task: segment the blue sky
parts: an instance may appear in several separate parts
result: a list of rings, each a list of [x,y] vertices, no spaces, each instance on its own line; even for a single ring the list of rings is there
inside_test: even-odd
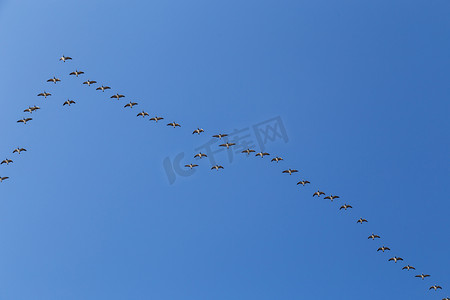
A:
[[[446,1],[214,1],[56,1],[2,1],[0,5],[1,129],[0,159],[11,158],[14,164],[0,166],[0,175],[11,177],[0,185],[0,298],[16,300],[91,299],[362,299],[441,299],[450,295],[449,160],[450,146],[449,131],[450,3]],[[210,140],[211,135],[249,127],[277,116],[282,120],[289,142],[277,139],[265,145],[268,152],[286,159],[278,164],[242,153],[230,163],[224,151],[216,156],[225,169],[214,173],[204,160],[194,174],[169,183],[163,161],[184,152],[186,164],[193,162],[194,149]],[[41,107],[28,125],[15,124],[26,107],[36,105]],[[164,117],[164,123],[155,124],[135,116],[141,110]],[[113,88],[104,94],[81,84],[87,78]],[[332,202],[311,196],[318,189],[342,197]],[[87,73],[77,79],[67,75],[76,68]],[[291,167],[301,171],[291,177],[280,172]],[[63,79],[57,86],[45,81],[53,75]],[[128,101],[140,102],[132,111],[122,108]],[[45,100],[35,95],[45,90],[54,94]],[[405,263],[415,266],[418,272],[400,270]],[[73,61],[62,63],[57,60],[63,54],[73,57]],[[109,96],[121,92],[127,97],[117,102]],[[17,146],[29,149],[20,155],[10,153]],[[395,264],[386,260],[395,255],[406,261]],[[441,292],[427,291],[435,283],[445,288]],[[297,187],[297,180],[308,179],[311,186]],[[346,213],[338,209],[345,202],[354,207]],[[391,248],[390,253],[376,253],[382,244]],[[370,221],[360,227],[354,222],[362,216]],[[69,98],[78,102],[70,108],[61,104]],[[423,281],[412,275],[429,273],[432,277]],[[174,120],[183,126],[175,129],[164,126]],[[381,240],[367,240],[371,232],[381,235]],[[199,126],[206,132],[199,136],[190,133]]]

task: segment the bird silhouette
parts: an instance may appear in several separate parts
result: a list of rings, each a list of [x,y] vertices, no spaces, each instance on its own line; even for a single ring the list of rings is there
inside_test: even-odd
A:
[[[300,184],[303,186],[307,185],[305,184],[310,184],[310,182],[306,180],[302,180],[302,181],[297,182],[297,185],[301,185]]]
[[[269,153],[265,152],[258,152],[260,153],[256,153],[255,156],[260,156],[262,158],[265,156],[271,155]]]
[[[283,170],[282,173],[286,173],[287,174],[292,175],[292,173],[295,173],[299,171],[295,169],[286,169],[288,170]]]
[[[191,169],[198,166],[197,164],[187,164],[189,165],[185,165],[185,167],[189,167]]]
[[[69,100],[69,99],[63,103],[63,107],[64,106],[66,105],[71,106],[71,104],[75,104],[76,102],[72,100]]]
[[[17,121],[17,123],[22,123],[26,124],[28,122],[32,120],[32,118],[24,118],[22,119]]]
[[[118,100],[121,98],[124,98],[126,96],[119,94],[117,94],[112,96],[109,98],[114,98]]]
[[[81,71],[76,70],[76,71],[70,73],[69,75],[75,75],[77,77],[80,75],[85,74],[83,73],[85,72]]]
[[[357,220],[357,223],[363,224],[365,222],[369,222],[365,219],[361,218]]]
[[[341,206],[340,209],[341,211],[342,209],[347,210],[349,208],[354,208],[350,205],[345,204]]]
[[[379,251],[385,252],[386,251],[392,250],[390,248],[383,246],[377,249],[377,253]]]
[[[404,260],[400,257],[393,257],[388,260],[389,261],[395,261],[393,262],[397,263],[397,261],[402,261]]]
[[[421,273],[423,274],[417,275],[414,277],[421,278],[422,280],[425,279],[426,277],[430,277],[430,275],[425,274]]]
[[[434,289],[436,292],[438,289],[442,289],[442,287],[438,285],[434,284],[436,285],[431,286],[429,289],[429,290]]]
[[[226,142],[228,143],[221,144],[218,146],[225,147],[228,149],[230,149],[228,148],[232,146],[237,144],[228,142]]]
[[[169,123],[165,126],[172,126],[173,128],[180,127],[181,127],[181,125],[175,122],[171,122],[173,123]]]
[[[131,102],[131,101],[125,105],[124,104],[124,108],[130,107],[131,109],[134,105],[135,106],[139,104],[135,102]]]
[[[44,91],[44,92],[38,94],[37,96],[43,96],[44,98],[48,98],[46,97],[51,96],[51,93],[48,93]]]
[[[194,155],[194,158],[198,158],[197,157],[201,159],[203,157],[207,157],[207,155],[200,152],[200,153]]]
[[[163,117],[159,117],[155,116],[155,117],[150,118],[150,122],[151,121],[159,122],[157,121],[164,119]]]
[[[56,83],[62,81],[58,78],[55,77],[48,79],[47,82],[52,82],[56,84]]]
[[[205,131],[201,128],[196,128],[198,129],[194,130],[192,134],[193,134],[197,133],[198,135],[203,132]]]
[[[0,164],[7,164],[8,166],[9,163],[13,163],[13,160],[8,159],[4,159],[6,160],[3,160]]]
[[[250,148],[247,149],[240,152],[242,153],[246,153],[248,155],[253,152],[255,152],[255,150],[249,149]]]
[[[330,195],[325,197],[324,198],[324,199],[328,199],[332,201],[335,199],[340,198],[341,197],[337,196]]]
[[[63,55],[59,60],[64,62],[68,60],[72,60],[72,58],[67,56],[65,56]]]
[[[403,266],[402,270],[406,270],[405,269],[409,271],[410,270],[414,270],[416,269],[412,266],[408,265],[404,267]]]
[[[92,80],[88,80],[84,82],[83,83],[83,84],[87,84],[89,86],[92,84],[98,83],[96,81]]]
[[[96,90],[101,90],[103,92],[108,89],[112,89],[108,86],[102,86],[104,85],[101,86],[96,88]]]
[[[316,196],[320,197],[321,195],[325,195],[325,193],[319,190],[313,194],[313,197]]]
[[[9,177],[0,177],[0,182],[2,182],[7,179],[9,179]]]
[[[229,135],[227,134],[216,134],[218,135],[213,135],[213,137],[221,139],[223,137],[225,137]]]
[[[19,148],[19,147],[15,149],[14,149],[13,153],[17,153],[20,154],[22,152],[28,151],[24,148]]]
[[[138,112],[137,117],[142,116],[144,119],[145,116],[149,116],[149,114],[147,112],[143,111],[139,113]]]
[[[374,239],[379,238],[380,238],[380,236],[373,234],[369,236],[368,239],[376,240]]]
[[[216,170],[223,169],[224,169],[224,167],[220,165],[216,165],[212,167],[211,170],[216,169]]]
[[[271,162],[275,161],[275,162],[279,163],[278,162],[283,160],[284,159],[280,157],[276,157],[272,159]]]

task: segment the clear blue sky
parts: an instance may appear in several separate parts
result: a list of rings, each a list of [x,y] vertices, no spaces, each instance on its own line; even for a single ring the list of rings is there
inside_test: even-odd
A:
[[[153,299],[163,300],[298,299],[441,299],[450,295],[449,156],[450,2],[446,0],[426,1],[196,1],[169,0],[165,1],[4,1],[0,1],[0,76],[2,91],[0,99],[0,159],[11,158],[14,164],[0,166],[0,175],[11,177],[0,185],[0,300]],[[217,161],[226,169],[212,172],[208,161],[202,161],[194,174],[169,182],[163,162],[184,152],[183,164],[194,162],[195,149],[210,140],[210,135],[248,128],[279,115],[289,141],[278,139],[265,145],[268,153],[285,158],[278,165],[267,158],[235,156],[230,163],[225,152],[217,153]],[[27,126],[16,122],[30,104],[42,107]],[[164,123],[155,124],[135,116],[141,110],[164,117]],[[87,78],[113,88],[104,93],[81,84]],[[311,196],[318,189],[342,197],[332,202]],[[87,73],[77,79],[67,75],[76,68]],[[130,100],[139,102],[139,106],[125,111],[123,105]],[[291,176],[280,173],[289,167],[301,171]],[[35,95],[45,90],[54,94],[45,100]],[[423,281],[412,276],[423,272],[433,276]],[[45,82],[54,75],[63,80],[57,85]],[[376,253],[382,244],[392,248],[390,253]],[[20,155],[10,153],[17,146],[29,149]],[[57,60],[63,54],[75,58],[63,64]],[[119,92],[127,96],[118,102],[109,96]],[[395,264],[386,260],[395,255],[406,260]],[[415,266],[418,272],[400,270],[407,263]],[[442,292],[427,291],[435,283],[443,286]],[[308,179],[311,186],[297,187],[297,180]],[[68,97],[78,102],[70,107],[61,105]],[[174,120],[183,126],[175,129],[164,125]],[[191,135],[198,126],[206,130],[204,135]],[[338,209],[345,202],[354,208],[345,212]],[[358,217],[369,219],[369,224],[356,225]],[[367,240],[372,232],[381,236],[381,240]]]

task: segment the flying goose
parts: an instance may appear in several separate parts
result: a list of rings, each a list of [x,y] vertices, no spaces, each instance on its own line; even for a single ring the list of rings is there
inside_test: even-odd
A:
[[[201,128],[196,128],[198,129],[194,130],[192,134],[193,134],[197,133],[198,135],[202,132],[203,132],[205,131]]]
[[[422,280],[425,279],[426,277],[430,277],[430,275],[428,275],[421,273],[423,274],[417,275],[414,277],[421,278]]]
[[[295,169],[288,169],[281,172],[284,173],[289,173],[287,174],[292,175],[292,173],[295,173],[299,171]]]
[[[75,104],[76,102],[72,100],[69,100],[69,99],[63,103],[63,106],[68,105],[70,106],[71,104]]]
[[[438,285],[434,284],[436,285],[431,286],[429,289],[429,290],[434,289],[436,292],[437,290],[438,289],[442,289],[442,287]]]
[[[372,233],[373,234],[369,236],[368,239],[376,240],[375,239],[375,238],[379,238],[381,237]]]
[[[26,124],[27,122],[32,120],[32,118],[25,118],[18,120],[17,123],[22,123]]]
[[[136,105],[137,105],[139,104],[135,102],[131,102],[131,100],[129,104],[128,102],[124,107],[125,108],[130,107],[131,108]]]
[[[92,80],[88,80],[84,82],[83,83],[83,84],[87,84],[89,86],[92,84],[98,83],[96,81]]]
[[[227,142],[227,143],[219,145],[219,146],[226,147],[228,150],[230,146],[237,145],[234,143]]]
[[[350,205],[344,204],[344,205],[340,207],[340,210],[345,209],[343,210],[347,210],[349,208],[354,208]]]
[[[390,248],[383,246],[377,249],[377,253],[379,251],[385,252],[386,251],[392,250]]]
[[[5,164],[5,162],[8,166],[9,163],[13,163],[13,160],[8,159],[4,159],[6,160],[3,160],[0,164]]]
[[[229,135],[227,134],[216,134],[218,135],[213,135],[213,137],[221,139],[223,137],[225,137]]]
[[[147,112],[143,111],[139,113],[138,112],[137,117],[142,116],[144,119],[145,116],[149,116],[149,114]]]
[[[198,166],[197,164],[187,164],[189,165],[185,165],[185,167],[189,167],[191,169]]]
[[[220,165],[216,165],[212,167],[211,170],[216,169],[216,170],[223,169],[224,169],[224,167]]]
[[[253,152],[255,152],[255,150],[249,149],[249,148],[240,152],[243,153],[247,153],[247,155],[248,155]]]
[[[151,121],[159,122],[157,121],[164,119],[163,117],[159,117],[155,116],[155,117],[150,118],[150,122]]]
[[[335,198],[336,199],[341,197],[337,196],[330,195],[323,198],[326,199],[330,199],[332,202]]]
[[[58,60],[65,62],[67,60],[72,60],[72,58],[67,56],[64,56],[64,55]]]
[[[173,126],[173,128],[174,128],[178,127],[176,126],[181,127],[181,125],[175,122],[171,122],[173,123],[169,123],[165,126]]]
[[[2,182],[7,179],[9,179],[9,177],[1,177],[0,175],[0,182]]]
[[[43,93],[40,93],[36,96],[44,96],[45,99],[47,96],[51,96],[51,93],[48,93],[44,91]]]
[[[365,222],[369,222],[365,219],[361,218],[357,220],[357,223],[359,223],[363,224]]]
[[[269,153],[265,152],[258,152],[260,153],[256,153],[255,156],[260,156],[262,159],[264,156],[271,155]]]
[[[325,193],[319,190],[313,194],[313,197],[316,196],[320,197],[321,195],[325,195]]]
[[[448,297],[444,298],[441,300],[450,300],[450,298]]]
[[[110,89],[110,87],[109,86],[105,86],[101,85],[103,86],[96,88],[96,90],[101,90],[103,93],[106,89]]]
[[[306,180],[301,180],[303,181],[299,181],[297,184],[297,185],[301,184],[301,185],[305,186],[305,184],[309,184],[310,182]]]
[[[412,266],[408,265],[402,268],[402,270],[403,270],[407,269],[408,271],[412,269],[413,270],[414,270],[416,269]]]
[[[276,157],[271,160],[272,162],[275,161],[278,163],[278,162],[283,160],[284,159],[280,157]]]
[[[31,113],[35,110],[31,107],[28,108],[24,110],[24,112],[28,112]]]
[[[201,159],[203,157],[207,157],[207,155],[200,152],[200,153],[194,155],[194,158],[199,157]]]
[[[35,105],[34,106],[29,108],[33,111],[39,110],[41,108]]]
[[[397,263],[397,261],[402,261],[404,260],[400,257],[397,257],[395,256],[391,258],[387,261],[395,261],[393,262]]]
[[[20,147],[16,148],[13,152],[13,153],[17,153],[20,154],[23,150],[23,152],[28,151],[24,148],[18,148]]]
[[[122,98],[126,96],[119,94],[117,94],[110,97],[111,98],[116,98],[118,101],[121,97]]]
[[[83,73],[85,72],[81,71],[76,70],[76,71],[70,73],[69,75],[75,75],[77,77],[80,75],[85,74]]]
[[[48,79],[47,82],[52,82],[56,84],[56,83],[62,81],[58,78],[55,77]]]

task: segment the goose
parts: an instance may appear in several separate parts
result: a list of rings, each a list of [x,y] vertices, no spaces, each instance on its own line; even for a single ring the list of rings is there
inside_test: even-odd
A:
[[[112,89],[108,86],[105,86],[101,85],[103,86],[96,88],[96,90],[101,90],[103,92],[108,89]]]
[[[273,162],[274,161],[278,163],[278,162],[283,160],[284,159],[280,157],[276,157],[271,160]]]
[[[93,80],[91,81],[92,80],[88,80],[84,82],[83,83],[83,84],[87,84],[89,86],[92,84],[98,83],[97,82]]]
[[[129,107],[132,108],[132,107],[137,105],[139,104],[135,102],[131,102],[131,100],[129,104],[128,102],[124,107],[125,108]]]
[[[14,153],[16,153],[21,154],[19,153],[24,152],[28,151],[24,148],[18,148],[20,147],[16,148],[13,152]]]
[[[319,190],[313,194],[313,197],[316,196],[320,197],[321,195],[325,195],[325,193]]]
[[[22,119],[17,121],[17,123],[22,123],[26,124],[27,122],[32,120],[32,118],[24,118]]]
[[[72,60],[72,58],[67,56],[64,56],[64,55],[58,60],[65,62],[67,60]]]
[[[409,270],[413,269],[411,270],[415,270],[416,269],[412,266],[408,265],[404,267],[403,266],[402,270],[406,270],[405,269],[409,271]]]
[[[397,257],[395,256],[391,258],[387,261],[395,261],[393,262],[397,263],[397,261],[402,261],[404,260],[400,257]]]
[[[185,165],[185,167],[189,167],[191,169],[198,166],[197,164],[187,164],[189,165]]]
[[[253,152],[255,152],[255,150],[249,149],[250,148],[247,149],[240,152],[242,153],[246,153],[248,155]]]
[[[126,96],[119,94],[117,94],[110,97],[111,98],[116,98],[118,101],[121,97],[122,98]]]
[[[44,91],[43,93],[40,93],[36,96],[43,96],[45,99],[47,96],[51,96],[51,93],[48,93]]]
[[[145,116],[149,116],[149,114],[147,112],[143,111],[139,113],[138,112],[137,117],[142,116],[144,119]]]
[[[162,117],[158,117],[156,116],[149,119],[152,121],[158,122],[160,120],[165,119]]]
[[[288,169],[281,172],[284,173],[289,173],[287,174],[292,175],[292,173],[295,173],[299,171],[295,169]]]
[[[390,248],[383,246],[377,249],[377,253],[379,251],[385,252],[386,251],[392,250]]]
[[[1,177],[0,175],[0,182],[2,182],[7,179],[9,179],[9,177]]]
[[[379,238],[381,237],[372,233],[373,234],[369,236],[368,239],[376,240],[375,239],[375,238]]]
[[[75,104],[76,102],[72,100],[69,100],[69,99],[63,103],[63,106],[68,105],[70,106],[71,104]]]
[[[76,70],[76,71],[70,73],[69,75],[75,75],[77,77],[80,75],[85,74],[83,73],[85,72],[81,71]]]
[[[344,204],[344,205],[340,207],[340,210],[345,209],[343,210],[347,210],[349,208],[354,208],[350,205]]]
[[[35,110],[31,107],[28,108],[24,110],[24,112],[28,112],[31,113]]]
[[[176,126],[181,127],[181,125],[175,122],[171,122],[173,123],[169,123],[165,126],[173,126],[173,128],[174,128],[178,127]]]
[[[213,135],[213,137],[221,139],[223,137],[225,137],[229,135],[227,134],[216,134],[218,135]]]
[[[223,169],[224,169],[224,167],[220,165],[216,165],[212,167],[211,170],[216,169],[216,170]]]
[[[55,77],[48,79],[47,82],[52,82],[56,84],[56,83],[62,81],[58,78]]]
[[[35,105],[32,107],[31,108],[33,111],[38,110],[41,108]]]
[[[207,157],[207,155],[200,152],[200,153],[194,155],[194,158],[199,157],[201,159],[203,157]]]
[[[6,160],[3,160],[0,164],[5,164],[5,162],[8,166],[9,163],[13,163],[13,160],[8,159],[4,159]]]
[[[357,220],[357,223],[359,223],[363,224],[365,222],[369,222],[365,219],[361,218]]]
[[[429,289],[429,290],[434,289],[436,292],[437,290],[438,289],[442,289],[442,287],[438,285],[434,284],[436,285],[431,286]]]
[[[444,298],[441,300],[450,300],[450,298],[448,297]]]
[[[228,150],[230,146],[237,145],[234,143],[227,142],[227,143],[219,145],[219,146],[226,147]]]
[[[341,197],[337,196],[330,195],[323,198],[326,199],[330,199],[332,202],[335,198],[336,199]]]
[[[430,275],[428,275],[421,273],[423,274],[417,275],[414,277],[421,278],[422,280],[425,279],[426,277],[430,277]]]
[[[271,155],[269,153],[265,152],[258,152],[260,153],[256,153],[255,156],[260,156],[262,159],[264,156]]]
[[[299,181],[297,184],[297,185],[302,184],[300,185],[305,186],[305,184],[309,184],[310,182],[306,180],[301,180],[303,181]]]
[[[197,133],[198,135],[202,132],[203,132],[205,131],[201,128],[196,128],[198,129],[194,130],[192,134],[193,134]]]

